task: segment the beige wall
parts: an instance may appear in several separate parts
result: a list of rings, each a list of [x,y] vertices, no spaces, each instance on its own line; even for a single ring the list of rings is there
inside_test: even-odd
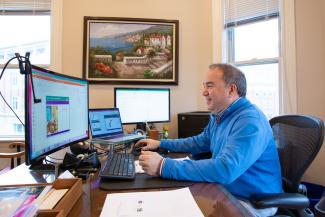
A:
[[[177,113],[188,111],[192,111],[197,109],[197,85],[198,75],[204,71],[207,65],[211,60],[212,51],[211,48],[211,36],[210,1],[188,0],[167,0],[163,1],[141,0],[122,0],[118,1],[108,0],[77,1],[69,0],[63,2],[62,60],[62,68],[64,73],[80,77],[82,76],[83,31],[83,16],[121,17],[150,18],[179,20],[179,86],[169,86],[171,89],[171,110],[172,120],[169,124],[171,137],[177,137]],[[90,90],[90,107],[112,107],[114,103],[113,100],[113,91],[114,85],[91,85]],[[163,125],[160,123],[158,129]]]
[[[211,1],[205,0],[167,0],[163,1],[141,0],[122,0],[118,1],[106,0],[79,0],[63,0],[63,8],[62,53],[61,57],[63,73],[79,77],[82,75],[83,31],[83,16],[123,17],[150,18],[179,20],[180,25],[179,34],[179,86],[171,86],[171,104],[172,120],[169,124],[172,138],[177,136],[177,113],[206,108],[201,96],[202,77],[212,59],[212,35],[211,12]],[[325,37],[325,4],[323,0],[306,1],[302,0],[296,0],[295,10],[296,16],[296,38],[297,60],[297,87],[298,113],[313,114],[325,120]],[[90,85],[90,107],[108,107],[113,106],[113,91],[114,85]],[[323,173],[325,169],[325,152],[323,147],[317,158],[304,177],[305,180],[325,185],[325,177]]]
[[[296,0],[295,8],[296,16],[296,35],[297,81],[297,91],[298,113],[311,114],[319,117],[325,120],[325,57],[325,2],[321,0],[306,1],[302,0]],[[304,177],[305,180],[325,185],[325,178],[324,174],[325,168],[325,146],[324,146],[311,166],[306,173]]]

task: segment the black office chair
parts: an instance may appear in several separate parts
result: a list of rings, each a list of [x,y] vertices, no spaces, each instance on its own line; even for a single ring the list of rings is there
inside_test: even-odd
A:
[[[277,143],[282,172],[283,189],[285,193],[277,194],[254,195],[251,199],[251,201],[256,208],[278,207],[277,215],[294,216],[313,216],[313,213],[308,209],[309,203],[308,199],[306,196],[306,187],[300,184],[301,179],[304,173],[316,156],[322,146],[324,137],[324,125],[323,121],[316,117],[305,115],[286,115],[273,118],[270,121],[276,143]]]

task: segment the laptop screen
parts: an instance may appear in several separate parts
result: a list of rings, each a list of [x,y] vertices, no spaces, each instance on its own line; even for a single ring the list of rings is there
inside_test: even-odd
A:
[[[90,125],[92,136],[93,138],[114,136],[123,134],[123,130],[121,122],[120,113],[118,108],[108,108],[106,109],[90,109],[89,111],[89,115]]]

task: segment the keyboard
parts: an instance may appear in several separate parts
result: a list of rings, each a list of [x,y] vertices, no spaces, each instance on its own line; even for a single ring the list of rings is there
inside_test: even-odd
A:
[[[132,154],[128,153],[118,153],[110,152],[106,161],[105,164],[100,172],[99,176],[103,178],[124,179],[134,179],[135,177],[135,170],[134,157]]]

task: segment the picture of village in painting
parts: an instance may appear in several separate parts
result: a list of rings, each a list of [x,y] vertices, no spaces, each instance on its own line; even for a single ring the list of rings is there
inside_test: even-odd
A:
[[[88,25],[88,46],[87,50],[88,58],[87,74],[86,78],[89,80],[98,81],[140,81],[175,82],[175,25],[169,23],[159,24],[155,23],[104,21],[91,21]]]

